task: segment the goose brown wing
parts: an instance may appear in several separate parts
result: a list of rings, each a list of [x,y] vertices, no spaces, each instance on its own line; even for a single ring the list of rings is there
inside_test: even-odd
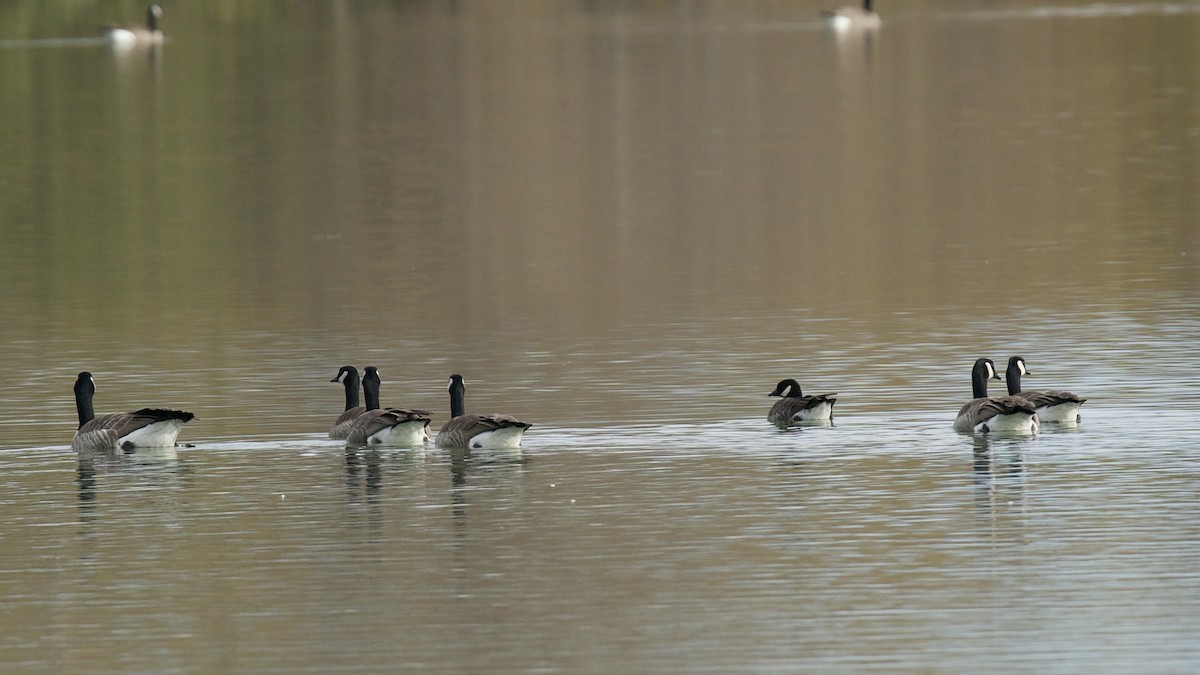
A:
[[[367,409],[363,406],[357,406],[344,411],[335,421],[329,432],[329,437],[333,439],[345,439],[350,431],[356,419],[362,415]]]
[[[482,428],[479,430],[493,430],[511,427],[520,427],[524,429],[530,428],[532,424],[523,422],[513,416],[498,414],[484,414],[482,415],[476,415],[477,419],[476,425]]]
[[[518,427],[524,429],[530,428],[532,424],[523,422],[513,416],[498,414],[465,414],[448,420],[437,435],[436,442],[439,447],[466,447],[474,437],[480,434],[504,428]]]
[[[795,415],[805,410],[811,409],[825,403],[833,404],[837,399],[837,393],[819,395],[794,397],[786,397],[782,398],[774,404],[768,414],[768,420],[777,424],[786,424],[792,422]]]
[[[395,408],[386,408],[366,411],[356,418],[347,436],[348,441],[354,443],[365,443],[368,438],[383,430],[406,422],[421,421],[427,427],[431,420],[431,412],[422,410]]]
[[[982,403],[976,413],[975,423],[984,422],[997,416],[1011,414],[1036,414],[1036,406],[1021,396],[1006,396],[1006,397],[982,399]]]
[[[170,420],[179,420],[185,423],[195,418],[192,413],[167,409],[144,408],[136,411],[124,413],[112,413],[98,416],[83,425],[76,433],[83,434],[103,430],[110,430],[116,434],[115,438],[119,439],[139,429],[154,423]]]
[[[1087,400],[1076,395],[1070,392],[1052,390],[1043,392],[1035,391],[1022,391],[1019,396],[1027,400],[1037,408],[1058,405],[1065,403],[1077,403],[1081,404]]]

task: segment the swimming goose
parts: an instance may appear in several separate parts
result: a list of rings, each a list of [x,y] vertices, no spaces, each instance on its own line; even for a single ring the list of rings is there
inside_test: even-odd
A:
[[[377,367],[367,366],[364,371],[362,382],[366,403],[366,410],[355,419],[346,437],[347,446],[374,445],[413,446],[422,444],[428,437],[427,429],[431,420],[431,413],[423,410],[396,408],[380,409],[379,400],[380,380]]]
[[[1006,372],[1007,387],[1009,394],[1026,399],[1036,407],[1039,421],[1057,423],[1078,423],[1080,419],[1079,408],[1087,400],[1067,391],[1022,391],[1021,386],[1021,375],[1030,374],[1022,356],[1013,356],[1009,360]]]
[[[992,398],[987,396],[987,380],[1000,378],[991,359],[981,358],[976,361],[972,370],[972,388],[974,398],[962,406],[954,423],[954,430],[962,432],[980,432],[1003,431],[1026,433],[1035,433],[1038,428],[1037,410],[1033,405],[1021,397],[1011,396]]]
[[[793,379],[786,379],[779,382],[776,388],[769,396],[777,396],[782,398],[773,405],[768,414],[768,420],[781,428],[794,424],[812,421],[828,421],[832,419],[832,410],[836,401],[837,393],[819,395],[803,396],[800,385]]]
[[[95,416],[93,406],[95,383],[92,373],[85,371],[78,374],[74,387],[74,392],[79,421],[79,426],[73,438],[72,447],[78,451],[113,450],[118,448],[128,450],[139,447],[173,447],[180,428],[195,417],[192,413],[175,410],[147,408],[125,413],[117,413]]]
[[[846,31],[856,29],[874,29],[881,26],[881,20],[878,14],[874,12],[872,8],[873,0],[863,0],[862,7],[850,5],[830,10],[825,10],[820,13],[830,28],[837,31]]]
[[[345,406],[344,411],[335,421],[328,434],[330,439],[346,439],[354,422],[367,408],[359,404],[359,389],[361,381],[357,369],[348,365],[340,368],[339,372],[330,382],[340,382],[344,385],[345,393]]]
[[[111,46],[119,48],[129,48],[150,46],[162,44],[163,36],[158,27],[158,22],[162,17],[162,8],[156,4],[151,4],[147,10],[147,26],[123,25],[107,25],[102,27],[104,36]]]
[[[495,414],[465,414],[465,381],[460,374],[452,374],[449,380],[449,391],[451,399],[451,419],[445,423],[436,438],[436,446],[444,448],[519,448],[524,431],[532,426],[511,416]]]

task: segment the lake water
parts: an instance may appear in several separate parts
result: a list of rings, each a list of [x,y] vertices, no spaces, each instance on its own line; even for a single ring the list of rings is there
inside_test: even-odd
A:
[[[0,538],[0,668],[6,672],[779,672],[876,671],[1187,672],[1200,663],[1200,6],[1197,2],[877,2],[885,25],[875,34],[833,36],[816,19],[820,2],[169,3],[160,52],[113,53],[95,38],[97,23],[141,18],[137,2],[45,4],[21,0],[0,5]],[[448,412],[447,375],[466,375],[468,410],[507,412],[533,423],[521,451],[349,450],[324,436],[343,403],[333,376],[344,363],[381,368],[384,403]],[[969,393],[972,361],[1025,356],[1028,388],[1065,388],[1087,397],[1081,425],[1023,437],[957,435],[950,423]],[[96,374],[98,412],[166,405],[196,412],[177,449],[82,457],[71,450],[73,378],[82,369]],[[839,392],[834,425],[781,431],[766,423],[769,391],[790,376],[812,393]]]

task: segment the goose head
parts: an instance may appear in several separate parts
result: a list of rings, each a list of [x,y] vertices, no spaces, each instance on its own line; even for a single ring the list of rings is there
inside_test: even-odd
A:
[[[995,368],[994,362],[990,359],[985,358],[981,358],[976,360],[972,370],[972,385],[974,398],[983,398],[987,397],[987,381],[991,379],[999,380],[1001,379]]]
[[[801,388],[798,382],[793,379],[785,379],[780,381],[774,391],[769,394],[769,396],[778,397],[798,397],[802,396]]]

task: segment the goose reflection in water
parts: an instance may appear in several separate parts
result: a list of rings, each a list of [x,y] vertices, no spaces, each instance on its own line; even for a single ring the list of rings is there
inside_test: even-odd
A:
[[[456,526],[465,526],[468,503],[468,494],[472,492],[481,478],[495,478],[512,484],[520,481],[527,460],[521,448],[515,448],[475,450],[464,448],[447,448],[450,461],[451,485],[451,512]]]
[[[1024,498],[1025,478],[1024,454],[1026,445],[1033,441],[1032,437],[1019,436],[1005,437],[991,437],[977,434],[973,436],[973,473],[977,494],[976,506],[982,511],[993,514],[998,504],[1020,501]]]
[[[76,483],[77,487],[81,521],[90,522],[96,518],[96,503],[101,493],[104,477],[111,477],[114,484],[126,476],[136,475],[136,489],[143,490],[148,476],[152,485],[163,488],[178,487],[180,478],[186,477],[189,472],[186,466],[180,463],[176,448],[172,447],[157,448],[141,448],[125,451],[86,450],[77,452],[78,469]],[[112,484],[107,489],[119,491],[125,488]]]
[[[373,448],[358,448],[348,447],[344,453],[346,497],[349,514],[360,514],[359,507],[365,507],[366,530],[371,541],[382,541],[384,516],[383,517],[382,494],[384,479],[383,458],[378,450]]]

